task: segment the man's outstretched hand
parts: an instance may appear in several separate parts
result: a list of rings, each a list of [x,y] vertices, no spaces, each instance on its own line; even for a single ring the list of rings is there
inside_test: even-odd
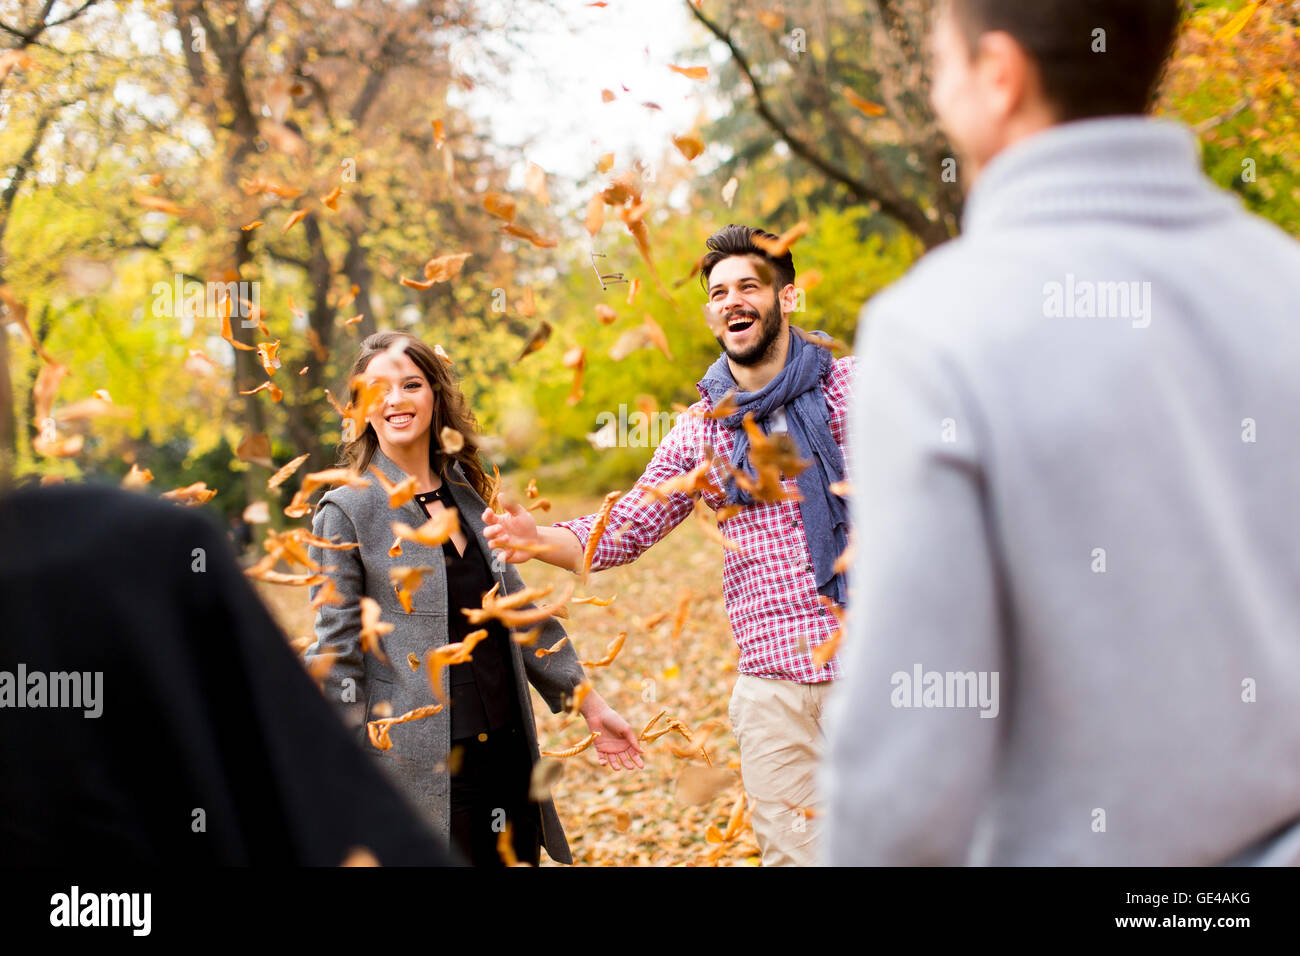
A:
[[[516,503],[510,505],[505,513],[498,514],[488,507],[481,516],[485,526],[484,536],[491,550],[503,552],[508,563],[524,563],[537,555],[537,550],[519,549],[518,544],[530,545],[540,548],[542,544],[536,523],[531,514],[520,505]]]

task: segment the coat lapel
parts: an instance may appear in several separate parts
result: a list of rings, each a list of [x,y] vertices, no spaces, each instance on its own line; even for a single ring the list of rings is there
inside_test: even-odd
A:
[[[405,480],[410,476],[383,453],[381,448],[376,447],[371,462],[371,467],[381,471],[389,482],[396,483]],[[419,527],[428,521],[416,500],[412,498],[395,510],[405,516],[407,523],[414,527]]]

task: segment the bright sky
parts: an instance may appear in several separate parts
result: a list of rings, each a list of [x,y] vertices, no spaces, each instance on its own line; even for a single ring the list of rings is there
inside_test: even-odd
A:
[[[506,77],[485,77],[480,48],[470,41],[452,45],[452,63],[472,78],[504,88],[504,94],[481,84],[470,94],[457,93],[472,116],[489,119],[495,141],[504,146],[531,143],[522,156],[564,180],[573,181],[591,173],[600,154],[616,152],[616,170],[625,168],[634,155],[653,162],[672,146],[671,135],[689,132],[702,111],[708,84],[690,80],[669,70],[669,65],[709,65],[681,62],[682,51],[700,42],[683,0],[610,0],[605,8],[594,8],[579,0],[554,0],[560,15],[543,17],[527,12],[528,27],[521,38],[525,53],[511,57],[512,68]],[[602,103],[602,89],[610,89],[617,97],[614,102]],[[661,112],[641,106],[646,100],[659,104]],[[522,176],[522,161],[515,172]]]

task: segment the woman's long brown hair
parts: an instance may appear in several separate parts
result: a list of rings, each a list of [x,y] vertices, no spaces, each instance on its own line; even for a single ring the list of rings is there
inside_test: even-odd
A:
[[[458,461],[471,487],[486,501],[490,493],[491,484],[478,457],[478,424],[447,364],[426,344],[408,333],[385,331],[370,335],[360,344],[360,351],[347,378],[350,384],[363,375],[371,360],[399,341],[405,342],[405,353],[425,377],[433,393],[433,401],[429,448],[431,469],[444,480],[451,480],[450,471],[452,461]],[[350,468],[358,475],[367,470],[378,446],[378,438],[371,424],[367,421],[364,431],[354,440],[340,443],[340,464]],[[444,427],[451,427],[465,438],[463,447],[453,455],[441,451],[439,437]],[[356,386],[350,387],[350,401],[355,402],[358,397]]]

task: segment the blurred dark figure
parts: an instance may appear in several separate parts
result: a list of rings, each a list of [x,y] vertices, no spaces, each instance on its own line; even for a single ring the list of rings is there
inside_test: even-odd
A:
[[[933,252],[867,308],[859,336],[859,377],[851,437],[857,555],[842,685],[829,703],[828,858],[834,864],[994,864],[1183,865],[1295,863],[1300,860],[1300,339],[1300,244],[1213,185],[1202,173],[1195,134],[1177,123],[1144,117],[1179,21],[1178,0],[947,0],[933,31],[933,105],[956,150],[969,191],[962,236]]]
[[[235,561],[219,527],[199,513],[109,488],[70,486],[16,491],[0,497],[0,861],[7,865],[202,865],[285,864],[337,866],[361,847],[384,865],[439,865],[449,856],[356,746],[295,657]]]
[[[228,537],[232,544],[236,557],[242,559],[246,556],[248,549],[253,545],[253,534],[251,525],[243,520],[242,516],[238,514],[231,514],[229,521]]]

